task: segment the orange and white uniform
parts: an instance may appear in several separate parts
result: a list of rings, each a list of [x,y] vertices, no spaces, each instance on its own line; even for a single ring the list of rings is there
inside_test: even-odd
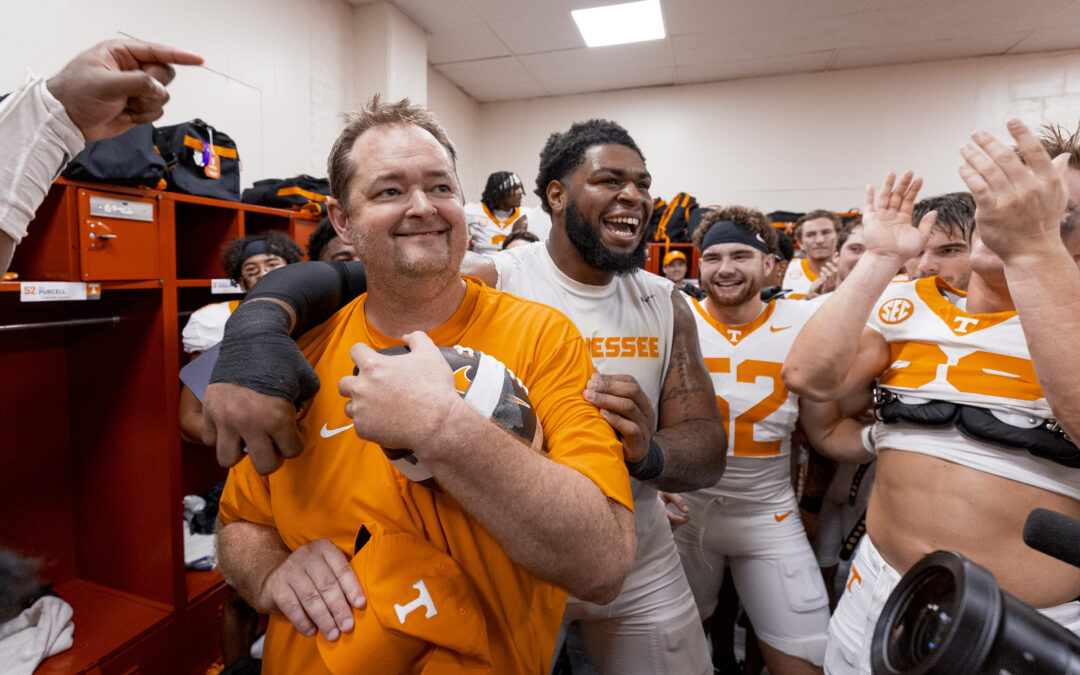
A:
[[[567,605],[566,622],[578,621],[592,663],[603,673],[659,672],[684,674],[711,673],[711,662],[693,598],[683,570],[662,503],[653,485],[632,479],[637,540],[635,564],[614,603],[600,606],[570,598]],[[661,277],[641,270],[614,278],[604,286],[579,283],[566,275],[553,263],[544,241],[500,252],[493,258],[498,274],[497,288],[557,308],[573,322],[585,339],[595,367],[600,373],[633,375],[656,410],[671,356],[674,320],[672,301],[673,283]]]
[[[799,299],[806,295],[814,281],[818,280],[818,275],[814,273],[807,258],[792,260],[787,269],[782,284],[782,288],[790,291],[787,297],[791,299]]]
[[[247,458],[231,470],[220,505],[223,522],[243,520],[274,527],[291,550],[326,537],[350,557],[367,597],[367,608],[353,611],[356,628],[335,642],[303,637],[282,615],[272,615],[264,649],[264,673],[433,673],[454,672],[547,673],[565,603],[565,593],[508,558],[496,540],[447,492],[432,490],[403,476],[389,461],[379,445],[358,439],[334,383],[354,371],[348,350],[358,341],[380,349],[401,344],[366,323],[363,294],[298,342],[324,385],[297,420],[305,451],[269,476],[258,476]],[[437,345],[463,345],[499,359],[524,383],[544,431],[550,458],[588,476],[607,496],[632,509],[632,496],[619,442],[601,416],[581,395],[593,369],[579,333],[563,316],[548,307],[499,293],[469,278],[465,299],[451,318],[428,334]],[[372,535],[353,558],[361,528]]]
[[[512,231],[514,224],[525,214],[521,208],[515,208],[511,211],[491,210],[484,202],[466,203],[464,209],[468,231],[473,244],[473,252],[490,255],[499,251],[503,242]]]
[[[1000,420],[1018,426],[1033,426],[1053,416],[1035,374],[1016,311],[972,315],[964,310],[966,294],[953,288],[938,276],[912,281],[891,283],[876,305],[867,324],[882,334],[889,346],[891,363],[879,379],[879,386],[898,395],[903,402],[916,404],[932,400],[944,401],[991,410]],[[935,428],[877,422],[872,433],[878,448],[926,454],[968,467],[1080,499],[1080,472],[1020,450],[1009,450],[973,440],[953,427]],[[901,575],[881,558],[869,535],[863,537],[854,557],[851,574],[830,625],[825,667],[826,673],[870,673],[869,652],[876,619]],[[1080,635],[1080,603],[1076,601],[1038,611]]]
[[[182,332],[182,344],[186,353],[203,352],[222,341],[224,334],[225,325],[232,312],[239,306],[240,300],[208,304],[193,312],[190,317]]]
[[[783,652],[820,665],[824,656],[829,609],[825,588],[814,554],[801,523],[791,479],[791,439],[799,414],[798,396],[787,390],[780,376],[781,367],[797,335],[818,304],[783,299],[770,301],[755,321],[732,327],[714,319],[697,299],[687,298],[695,317],[703,355],[717,394],[717,402],[728,433],[727,463],[723,477],[716,485],[683,495],[692,518],[675,532],[676,543],[703,619],[714,613],[726,563],[730,567],[739,596],[760,640]]]

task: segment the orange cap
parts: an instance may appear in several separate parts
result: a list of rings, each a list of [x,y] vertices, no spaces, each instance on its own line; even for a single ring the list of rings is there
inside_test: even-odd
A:
[[[686,263],[686,256],[682,252],[677,250],[673,250],[666,254],[663,260],[663,266],[667,266],[676,260],[682,260]]]

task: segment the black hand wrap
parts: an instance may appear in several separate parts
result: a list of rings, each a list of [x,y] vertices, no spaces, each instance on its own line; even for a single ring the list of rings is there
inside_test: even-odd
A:
[[[245,301],[234,311],[227,322],[219,356],[212,373],[210,383],[230,383],[285,400],[298,406],[315,394],[319,388],[319,379],[289,334],[289,312],[275,302],[261,301],[257,302]]]
[[[646,481],[654,478],[658,476],[662,473],[664,465],[664,458],[662,450],[654,438],[650,439],[649,450],[644,458],[636,462],[627,462],[626,465],[630,476],[642,481]]]
[[[299,335],[322,323],[349,302],[366,291],[366,277],[363,264],[357,261],[351,262],[303,262],[291,264],[274,270],[262,278],[246,296],[247,301],[258,298],[274,298],[284,302],[294,309],[296,316],[293,333]]]

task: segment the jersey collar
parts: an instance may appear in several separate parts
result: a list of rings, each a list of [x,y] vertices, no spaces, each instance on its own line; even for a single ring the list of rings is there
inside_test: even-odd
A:
[[[735,346],[742,340],[766,323],[775,309],[776,303],[775,299],[768,302],[759,316],[751,322],[735,326],[730,326],[712,317],[696,298],[690,297],[694,307],[706,322],[710,325],[722,336]]]
[[[956,335],[961,336],[996,325],[1016,316],[1016,311],[1007,311],[977,314],[967,313],[949,300],[947,294],[951,294],[958,298],[966,298],[966,292],[954,288],[939,276],[920,279],[915,282],[915,289],[919,297],[944,324]]]

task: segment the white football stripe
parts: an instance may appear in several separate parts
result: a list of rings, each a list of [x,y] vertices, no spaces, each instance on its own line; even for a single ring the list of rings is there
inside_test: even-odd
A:
[[[465,396],[465,401],[485,417],[490,418],[494,412],[502,397],[502,392],[505,373],[505,366],[498,360],[484,353],[480,353],[479,363],[473,380]]]

